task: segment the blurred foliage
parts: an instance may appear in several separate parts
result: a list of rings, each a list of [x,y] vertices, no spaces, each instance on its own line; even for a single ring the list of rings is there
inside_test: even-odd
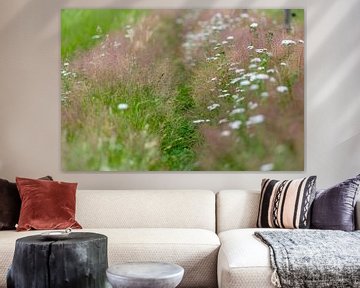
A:
[[[61,12],[61,59],[68,59],[74,56],[74,54],[89,49],[103,39],[103,38],[108,32],[122,28],[127,25],[132,25],[138,18],[146,13],[146,10],[132,9],[63,9]]]

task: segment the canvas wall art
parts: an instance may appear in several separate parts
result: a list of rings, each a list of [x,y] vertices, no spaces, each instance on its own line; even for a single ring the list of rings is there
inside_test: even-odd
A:
[[[62,169],[66,171],[300,171],[304,169],[304,11],[285,9],[260,10],[234,9],[217,10],[213,9],[135,10],[127,9],[62,9],[61,14],[61,146]]]

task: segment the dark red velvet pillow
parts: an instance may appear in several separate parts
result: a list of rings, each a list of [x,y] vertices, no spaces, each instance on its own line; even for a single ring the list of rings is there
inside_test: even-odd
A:
[[[0,230],[16,230],[15,226],[18,222],[21,204],[21,200],[19,194],[16,184],[8,181],[4,179],[0,179]],[[52,180],[52,176],[46,176],[39,179]]]
[[[75,219],[75,207],[76,205],[75,198],[77,183],[69,183],[53,181],[22,178],[17,177],[16,182],[22,203],[20,213],[17,231],[31,230],[52,229],[81,228],[80,224]]]

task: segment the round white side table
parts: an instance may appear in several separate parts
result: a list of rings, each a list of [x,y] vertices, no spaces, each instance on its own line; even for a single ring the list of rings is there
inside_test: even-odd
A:
[[[129,263],[119,264],[109,267],[106,272],[108,280],[114,288],[176,288],[180,283],[184,274],[184,269],[180,266],[175,264],[158,262],[135,262]]]

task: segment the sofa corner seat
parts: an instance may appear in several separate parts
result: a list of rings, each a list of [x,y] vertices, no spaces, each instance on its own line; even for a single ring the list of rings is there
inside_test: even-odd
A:
[[[256,228],[257,215],[260,199],[260,192],[256,191],[234,190],[223,190],[216,194],[217,216],[217,232],[220,239],[221,245],[219,252],[217,269],[218,277],[218,288],[225,288],[254,287],[271,288],[275,287],[271,282],[272,270],[270,264],[270,255],[268,246],[254,236],[254,232],[264,230],[275,230],[268,228]],[[360,202],[357,202],[356,209],[356,228],[360,229]]]

